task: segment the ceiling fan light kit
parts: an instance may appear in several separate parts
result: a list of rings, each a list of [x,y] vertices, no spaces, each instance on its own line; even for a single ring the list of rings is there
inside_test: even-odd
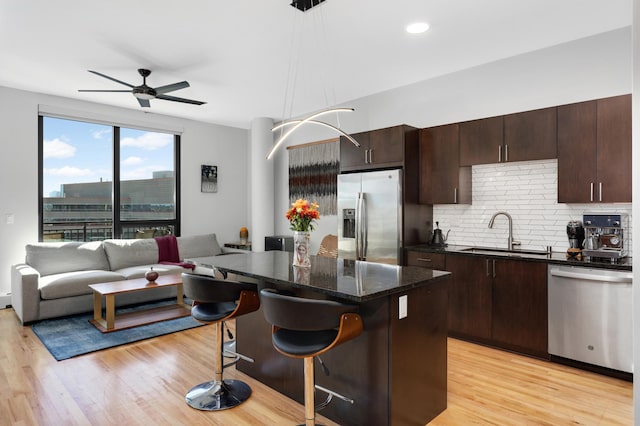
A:
[[[197,105],[203,105],[205,102],[165,95],[167,93],[185,88],[190,87],[189,83],[186,81],[179,82],[155,88],[150,87],[146,83],[146,78],[151,74],[150,70],[141,68],[137,71],[143,78],[143,85],[136,86],[95,71],[89,70],[92,73],[126,86],[131,88],[131,90],[92,90],[82,89],[78,92],[130,92],[137,99],[141,107],[150,107],[150,99],[158,99],[192,104]]]

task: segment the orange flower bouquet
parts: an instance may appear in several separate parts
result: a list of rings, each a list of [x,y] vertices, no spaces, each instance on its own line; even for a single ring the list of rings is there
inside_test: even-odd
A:
[[[318,209],[319,205],[315,202],[311,203],[303,199],[298,199],[293,203],[291,208],[286,213],[286,217],[290,222],[290,229],[294,231],[308,232],[314,230],[314,221],[320,218]]]

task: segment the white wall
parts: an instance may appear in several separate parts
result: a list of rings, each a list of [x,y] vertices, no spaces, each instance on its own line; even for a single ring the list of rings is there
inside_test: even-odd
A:
[[[356,108],[355,112],[340,115],[340,127],[347,132],[358,132],[402,124],[407,124],[420,128],[534,109],[623,94],[631,93],[631,28],[630,27],[494,62],[353,101],[344,105]],[[281,149],[275,158],[276,218],[275,229],[277,234],[288,233],[288,224],[283,214],[288,203],[288,157],[285,149]],[[293,135],[288,144],[293,145],[337,136],[318,127],[309,127]],[[337,231],[337,216],[322,217],[319,223],[323,227],[312,234],[312,253],[323,235]],[[559,235],[551,236],[552,245],[558,246],[567,237],[561,226],[555,226]],[[601,205],[597,208],[615,210],[617,206]],[[583,205],[569,206],[570,210],[581,211]],[[513,192],[514,199],[521,195]],[[559,222],[570,220],[564,217]],[[439,208],[433,212],[436,217]]]
[[[10,265],[24,261],[24,245],[38,240],[38,131],[37,120],[39,104],[64,110],[76,110],[88,114],[112,118],[121,123],[142,126],[182,129],[181,187],[182,193],[182,234],[187,235],[208,232],[216,232],[220,243],[237,240],[239,228],[248,224],[248,209],[247,198],[241,195],[248,193],[248,180],[245,166],[248,154],[248,130],[207,124],[148,113],[67,99],[18,90],[0,87],[0,127],[2,134],[0,164],[0,225],[0,295],[10,292]],[[218,193],[200,193],[200,168],[201,164],[218,165]],[[14,216],[14,224],[7,224],[6,217],[9,213]]]

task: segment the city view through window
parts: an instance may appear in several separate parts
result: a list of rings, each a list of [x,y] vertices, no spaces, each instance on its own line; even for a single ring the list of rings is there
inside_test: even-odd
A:
[[[176,175],[175,164],[176,138],[173,134],[117,127],[101,124],[48,117],[42,117],[41,145],[42,161],[41,177],[42,181],[42,239],[46,241],[59,240],[89,241],[110,238],[127,238],[155,236],[173,232],[177,222],[176,211]],[[113,162],[117,154],[118,161]]]

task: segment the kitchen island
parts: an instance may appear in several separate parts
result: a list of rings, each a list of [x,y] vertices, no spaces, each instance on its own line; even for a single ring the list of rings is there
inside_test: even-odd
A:
[[[356,338],[327,352],[321,358],[331,374],[326,375],[318,368],[315,383],[353,399],[353,404],[335,398],[320,414],[344,425],[382,424],[403,425],[426,424],[446,408],[447,400],[447,314],[449,273],[429,269],[311,256],[311,268],[292,267],[292,253],[271,251],[262,253],[237,254],[212,258],[210,264],[200,261],[201,266],[213,266],[222,271],[256,279],[260,288],[272,288],[291,291],[302,297],[323,298],[358,304],[364,325],[363,333]],[[237,352],[254,359],[255,363],[241,362],[236,365],[238,369],[303,404],[303,364],[301,359],[290,359],[276,352],[271,343],[271,328],[260,310],[236,319]],[[326,395],[317,391],[316,404]]]

